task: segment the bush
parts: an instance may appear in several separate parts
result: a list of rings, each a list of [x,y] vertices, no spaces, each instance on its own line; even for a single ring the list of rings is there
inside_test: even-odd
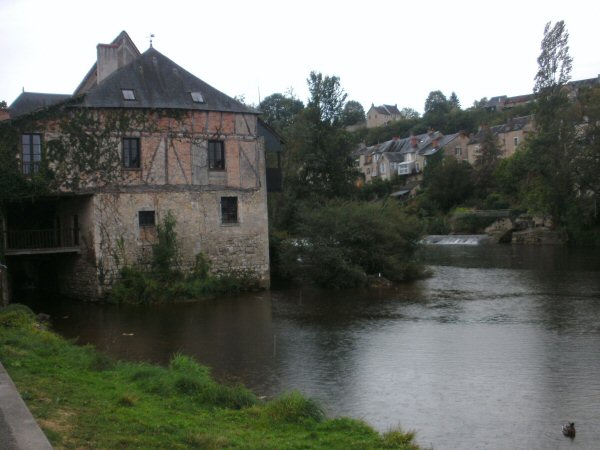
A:
[[[33,319],[35,316],[35,314],[31,308],[26,305],[18,303],[12,303],[4,307],[0,308],[0,313],[5,313],[13,311],[18,311],[22,312]]]
[[[181,275],[179,258],[180,258],[179,244],[177,240],[177,234],[175,230],[176,220],[169,210],[162,223],[157,225],[157,230],[158,242],[152,246],[152,261],[151,266],[156,277],[162,280],[167,280]]]
[[[421,271],[415,256],[420,238],[420,226],[416,219],[405,216],[395,201],[372,203],[345,201],[331,201],[316,208],[312,205],[304,205],[300,210],[295,233],[297,237],[279,241],[273,249],[278,252],[274,260],[278,274],[299,281],[308,281],[327,288],[347,288],[365,285],[369,275],[380,275],[392,281],[403,281],[411,278]]]
[[[177,354],[171,359],[170,366],[171,370],[177,373],[174,386],[177,392],[187,395],[197,397],[200,401],[220,407],[232,409],[239,409],[256,404],[257,400],[254,394],[246,388],[242,386],[235,386],[231,387],[215,383],[210,376],[210,372],[208,368],[200,365],[193,359],[184,355]]]
[[[450,229],[445,216],[441,215],[437,215],[435,216],[427,216],[422,219],[425,234],[440,235],[449,234]]]
[[[487,217],[475,214],[467,214],[469,213],[455,216],[451,219],[451,231],[454,233],[475,234],[484,232],[486,227],[487,227],[499,219],[496,217]]]
[[[35,322],[33,314],[30,309],[23,305],[16,304],[0,309],[0,327],[13,328],[24,328],[32,326]]]

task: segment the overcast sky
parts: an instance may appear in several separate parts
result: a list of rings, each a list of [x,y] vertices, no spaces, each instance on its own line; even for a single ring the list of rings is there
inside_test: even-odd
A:
[[[367,111],[371,104],[397,104],[399,108],[410,107],[422,112],[425,99],[430,91],[441,90],[447,97],[455,90],[463,107],[471,106],[474,100],[499,95],[518,95],[531,93],[545,22],[564,20],[570,35],[570,53],[574,60],[572,75],[573,80],[596,77],[600,73],[599,26],[600,3],[596,0],[488,1],[406,1],[260,0],[189,0],[146,1],[112,0],[0,0],[0,99],[12,103],[24,88],[27,92],[72,93],[95,61],[97,43],[110,43],[122,30],[126,30],[142,53],[149,47],[149,34],[155,34],[154,47],[188,71],[230,96],[245,96],[247,103],[255,103],[271,94],[292,89],[303,102],[308,98],[306,80],[311,70],[338,76],[349,100],[359,101]]]

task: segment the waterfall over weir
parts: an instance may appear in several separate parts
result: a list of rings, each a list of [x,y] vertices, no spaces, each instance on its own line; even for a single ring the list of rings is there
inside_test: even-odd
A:
[[[487,243],[490,241],[490,237],[487,235],[429,235],[424,237],[422,241],[424,244],[433,245],[479,245],[483,243]]]

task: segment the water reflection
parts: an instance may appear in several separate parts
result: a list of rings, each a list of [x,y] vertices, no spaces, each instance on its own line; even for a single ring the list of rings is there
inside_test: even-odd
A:
[[[213,367],[218,378],[241,380],[261,395],[271,396],[295,388],[322,401],[330,414],[363,418],[383,431],[398,424],[418,431],[418,442],[438,448],[594,448],[600,440],[600,357],[600,258],[593,253],[552,247],[460,246],[428,248],[428,260],[436,274],[431,278],[397,288],[333,293],[307,289],[268,292],[193,304],[182,304],[165,307],[120,307],[55,302],[35,306],[53,314],[53,325],[64,335],[94,344],[118,357],[166,363],[173,352],[182,351]],[[577,438],[572,442],[561,435],[561,424],[572,419],[577,425]]]

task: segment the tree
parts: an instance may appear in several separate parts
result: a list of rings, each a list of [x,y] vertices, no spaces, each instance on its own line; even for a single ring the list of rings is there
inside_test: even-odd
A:
[[[488,98],[487,97],[483,97],[479,100],[475,100],[473,103],[473,108],[477,109],[481,109],[485,107],[486,106],[488,102]]]
[[[450,104],[445,95],[441,91],[437,90],[438,91],[431,91],[428,96],[425,102],[424,109],[424,114],[441,113],[446,113],[450,111]]]
[[[342,115],[344,105],[347,95],[341,87],[339,77],[335,76],[328,77],[313,71],[307,80],[310,96],[307,107],[314,116],[313,121],[321,125],[335,125],[339,123]]]
[[[290,129],[288,144],[289,163],[286,169],[286,181],[293,197],[299,199],[315,196],[333,197],[349,195],[357,175],[350,152],[352,148],[349,135],[343,128],[341,119],[346,95],[340,85],[338,77],[331,77],[312,72],[308,80],[310,97],[306,107]]]
[[[420,235],[420,227],[415,218],[406,216],[396,201],[372,202],[330,200],[317,204],[305,204],[298,215],[297,230],[302,239],[291,242],[278,242],[279,249],[276,268],[284,276],[297,279],[304,283],[309,281],[326,288],[349,288],[366,285],[369,276],[382,277],[394,281],[403,281],[413,279],[422,274],[422,269],[416,257]]]
[[[536,106],[535,113],[537,131],[527,144],[532,164],[530,178],[540,194],[536,198],[535,208],[551,215],[555,225],[563,225],[570,209],[573,204],[574,190],[573,170],[572,166],[574,145],[576,137],[577,114],[573,104],[569,99],[564,86],[570,78],[572,60],[568,52],[568,33],[562,20],[551,27],[550,21],[545,26],[538,63],[539,67],[535,79]]]
[[[597,223],[600,217],[598,211],[600,199],[600,86],[589,89],[583,89],[579,96],[579,102],[581,110],[583,126],[580,127],[576,136],[575,148],[576,153],[572,162],[574,173],[574,180],[576,184],[577,198],[581,213],[579,217],[582,222]]]
[[[448,101],[452,110],[459,110],[461,109],[460,102],[456,93],[454,92],[452,92]]]
[[[420,116],[419,112],[409,107],[405,107],[400,110],[401,115],[403,119],[418,119]]]
[[[541,94],[544,90],[557,88],[567,83],[570,79],[570,74],[572,66],[572,58],[569,54],[569,50],[568,41],[569,35],[566,29],[564,21],[559,21],[551,28],[551,21],[545,25],[544,34],[541,44],[541,52],[537,60],[538,64],[538,71],[535,77],[534,93]]]
[[[483,127],[480,145],[480,153],[474,164],[474,179],[476,187],[480,189],[482,194],[486,194],[493,189],[495,184],[494,173],[498,166],[501,154],[500,148],[497,135],[493,133],[489,126]]]
[[[424,115],[423,117],[425,122],[428,127],[440,130],[444,130],[447,123],[449,114],[451,110],[451,105],[450,103],[442,92],[438,90],[430,92],[425,102],[424,111]]]
[[[435,203],[443,212],[447,212],[453,207],[459,204],[472,195],[474,187],[472,176],[473,170],[470,164],[465,161],[459,161],[454,158],[449,157],[443,159],[431,172],[428,185],[425,193],[428,199]]]
[[[345,126],[354,125],[365,121],[365,111],[363,107],[360,103],[356,101],[350,100],[345,105],[343,109],[342,116],[342,124]]]
[[[296,117],[304,108],[303,102],[291,95],[286,95],[279,93],[274,93],[259,103],[259,110],[262,111],[262,118],[270,125],[279,130],[284,130],[291,125]]]

